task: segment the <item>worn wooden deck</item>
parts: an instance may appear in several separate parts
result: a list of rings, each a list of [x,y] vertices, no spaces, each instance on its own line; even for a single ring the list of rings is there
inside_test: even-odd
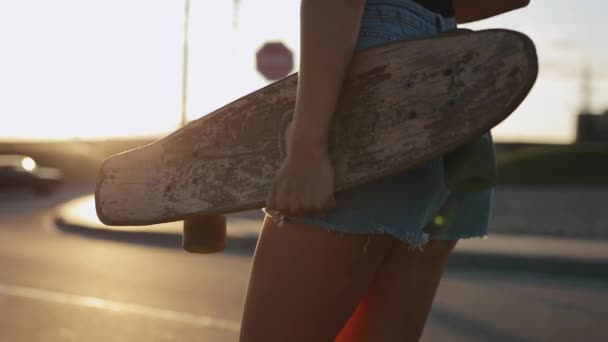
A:
[[[331,135],[331,150],[336,176],[337,191],[407,169],[424,161],[444,154],[460,144],[477,137],[506,118],[523,100],[533,85],[537,74],[537,58],[533,43],[523,34],[505,30],[454,33],[429,39],[394,43],[361,51],[355,55],[334,118]],[[96,199],[98,215],[105,223],[119,225],[148,224],[178,220],[195,215],[239,211],[263,206],[275,172],[284,158],[285,127],[291,118],[297,83],[297,74],[274,83],[227,105],[150,145],[109,158],[100,170]]]

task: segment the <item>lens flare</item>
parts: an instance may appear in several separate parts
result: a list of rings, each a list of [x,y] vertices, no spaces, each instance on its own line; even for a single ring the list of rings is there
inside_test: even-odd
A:
[[[443,217],[444,216],[438,215],[434,218],[433,223],[437,226],[443,226],[445,223],[445,218]]]

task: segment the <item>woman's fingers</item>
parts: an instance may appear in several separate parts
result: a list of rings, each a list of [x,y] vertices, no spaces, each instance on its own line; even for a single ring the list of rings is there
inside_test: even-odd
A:
[[[314,201],[312,200],[303,200],[293,196],[288,198],[279,196],[277,196],[275,209],[285,215],[296,216],[326,216],[331,210],[335,208],[335,200],[334,195],[327,199]]]
[[[276,183],[276,179],[272,182],[271,188],[267,197],[266,204],[267,208],[274,209],[276,209],[276,194],[277,190]]]
[[[286,180],[279,176],[274,181],[267,200],[267,207],[280,212],[285,215],[300,216],[312,215],[317,216],[323,216],[329,213],[336,205],[335,197],[333,193],[321,195],[314,193],[311,189],[305,188],[292,189]]]

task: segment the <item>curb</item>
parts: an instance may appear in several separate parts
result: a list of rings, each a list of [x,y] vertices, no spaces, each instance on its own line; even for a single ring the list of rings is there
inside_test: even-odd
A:
[[[465,244],[459,244],[449,257],[447,265],[451,268],[463,268],[484,269],[514,272],[525,272],[554,275],[602,278],[608,278],[608,256],[588,257],[566,256],[555,254],[548,254],[513,252],[494,252],[469,247]],[[180,249],[182,248],[182,235],[178,232],[166,232],[150,230],[140,230],[134,231],[89,226],[72,222],[62,217],[60,212],[57,212],[54,222],[56,227],[63,231],[88,237],[121,242],[139,244],[158,247]],[[253,253],[258,239],[258,235],[244,235],[240,236],[228,235],[226,252]],[[502,238],[497,233],[496,242]],[[517,239],[524,239],[528,238],[518,236]],[[608,252],[608,241],[605,248]]]
[[[553,275],[586,277],[599,278],[608,278],[608,262],[602,261],[547,256],[542,257],[526,255],[491,253],[483,253],[464,251],[459,251],[457,248],[450,256],[448,262],[448,267],[463,268],[483,268],[497,271],[514,272],[523,272]]]
[[[175,233],[148,231],[131,231],[109,228],[95,227],[93,228],[88,226],[67,221],[58,214],[54,220],[55,226],[62,231],[87,237],[114,241],[126,243],[133,243],[151,246],[178,249],[182,249],[182,234]],[[237,236],[227,235],[227,251],[241,250],[242,251],[254,250],[257,242],[257,237]]]

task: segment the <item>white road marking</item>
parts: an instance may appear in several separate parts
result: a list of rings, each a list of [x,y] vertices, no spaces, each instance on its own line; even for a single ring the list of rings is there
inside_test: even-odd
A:
[[[92,308],[126,314],[133,314],[161,320],[171,321],[236,332],[240,331],[240,325],[238,322],[219,319],[208,316],[198,316],[182,312],[139,305],[108,300],[102,298],[76,295],[72,294],[36,288],[5,284],[0,283],[0,295],[25,298],[33,300]]]

